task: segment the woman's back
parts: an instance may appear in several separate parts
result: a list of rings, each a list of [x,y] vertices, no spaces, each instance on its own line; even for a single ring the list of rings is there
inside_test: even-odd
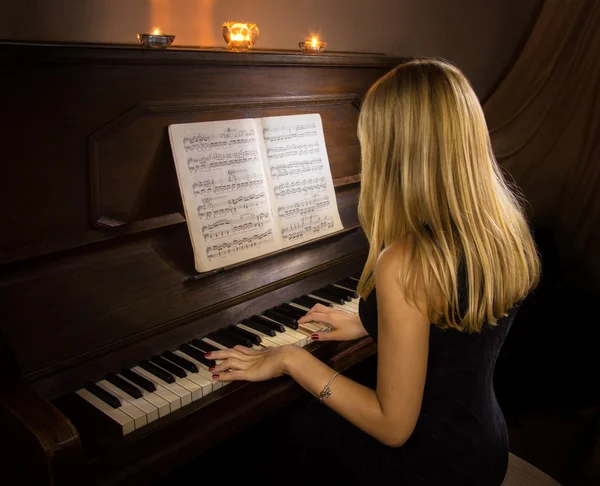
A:
[[[405,445],[397,449],[374,448],[385,460],[380,469],[392,470],[407,484],[453,484],[486,486],[501,484],[505,474],[508,460],[508,447],[505,421],[495,397],[493,386],[493,376],[496,359],[518,309],[516,305],[508,315],[498,320],[494,327],[485,326],[480,333],[468,333],[431,326],[426,381],[420,415],[415,430]],[[360,315],[364,328],[377,340],[377,298],[374,290],[365,301],[361,301]]]

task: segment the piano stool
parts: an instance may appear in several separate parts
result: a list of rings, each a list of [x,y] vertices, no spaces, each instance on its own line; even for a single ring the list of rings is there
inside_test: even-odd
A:
[[[509,461],[508,470],[502,486],[561,486],[559,483],[537,468],[514,454],[510,453],[509,456]]]

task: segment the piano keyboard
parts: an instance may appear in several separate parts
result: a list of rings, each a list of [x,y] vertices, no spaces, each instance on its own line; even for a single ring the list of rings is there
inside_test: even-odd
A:
[[[210,369],[217,363],[204,357],[205,353],[219,349],[224,349],[239,345],[260,349],[291,344],[303,347],[312,342],[311,335],[315,332],[325,331],[329,329],[325,324],[315,322],[298,324],[297,320],[313,306],[318,303],[357,314],[359,298],[357,292],[358,276],[349,277],[277,306],[182,344],[175,349],[142,361],[136,366],[117,373],[110,373],[98,382],[89,384],[75,393],[119,425],[124,436],[229,384],[213,380]]]

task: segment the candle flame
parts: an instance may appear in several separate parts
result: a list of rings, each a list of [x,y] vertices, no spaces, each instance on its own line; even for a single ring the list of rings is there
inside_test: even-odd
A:
[[[318,41],[317,37],[313,36],[312,39],[312,44],[311,42],[312,47],[317,47],[317,43]]]
[[[153,27],[153,35],[160,35],[160,29],[157,27]]]

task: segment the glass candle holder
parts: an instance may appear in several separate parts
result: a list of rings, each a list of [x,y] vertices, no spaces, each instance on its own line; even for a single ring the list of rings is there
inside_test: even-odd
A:
[[[243,51],[251,49],[255,44],[258,38],[259,32],[258,26],[255,24],[249,24],[237,22],[225,22],[222,27],[223,36],[229,48],[234,51]]]
[[[144,47],[151,48],[166,48],[170,46],[176,36],[172,35],[162,34],[158,28],[155,28],[152,33],[138,33],[137,36],[138,40]]]
[[[320,54],[326,48],[327,42],[319,41],[317,37],[312,37],[312,39],[304,41],[299,42],[299,46],[303,53],[304,54]]]

